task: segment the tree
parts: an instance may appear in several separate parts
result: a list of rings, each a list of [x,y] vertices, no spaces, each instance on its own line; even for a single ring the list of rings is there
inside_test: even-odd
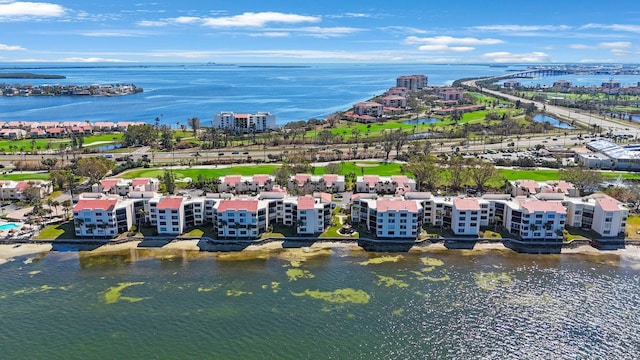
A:
[[[169,171],[165,169],[162,181],[166,192],[170,194],[174,194],[175,190],[175,182],[173,174]]]
[[[35,186],[31,182],[27,184],[27,185],[23,191],[23,198],[26,203],[32,206],[37,206],[41,204],[41,195],[40,188]]]
[[[173,136],[173,132],[169,126],[167,125],[162,125],[160,131],[161,131],[161,135],[160,144],[161,148],[169,151],[173,150],[174,146]]]
[[[396,151],[396,157],[398,157],[402,151],[402,147],[403,147],[407,140],[407,134],[403,131],[400,128],[393,132],[394,147]]]
[[[467,179],[469,174],[466,165],[466,161],[463,157],[459,156],[451,156],[448,163],[449,179],[451,187],[455,190],[459,190]]]
[[[123,134],[122,142],[125,147],[138,146],[150,146],[154,145],[157,139],[157,134],[156,130],[152,125],[146,124],[136,125],[129,126]]]
[[[582,195],[586,193],[590,193],[596,191],[599,187],[603,180],[601,173],[597,171],[588,169],[584,167],[581,166],[577,167],[572,167],[560,170],[559,175],[560,179],[573,183]]]
[[[69,199],[62,201],[62,204],[63,210],[65,213],[65,219],[68,218],[68,214],[70,210],[72,207],[72,201]]]
[[[479,160],[472,161],[469,168],[469,176],[474,183],[476,187],[479,192],[483,192],[485,184],[487,183],[487,181],[496,176],[498,173],[495,167],[492,163],[483,161],[478,159]]]
[[[340,172],[340,165],[336,163],[328,163],[324,168],[326,174],[339,174]]]
[[[359,141],[359,139],[361,132],[358,128],[353,128],[351,131],[352,138],[353,138],[355,143],[357,144]]]
[[[69,177],[72,176],[71,171],[67,169],[63,170],[51,170],[49,173],[49,178],[52,183],[52,186],[56,189],[61,190],[65,189],[65,185],[68,181]]]
[[[282,187],[286,188],[288,184],[291,175],[293,175],[293,172],[291,168],[288,164],[282,164],[284,165],[278,168],[273,171],[273,176],[274,174],[276,184],[280,185]]]
[[[431,155],[423,155],[419,154],[411,157],[408,162],[403,168],[406,171],[412,174],[415,178],[418,192],[422,190],[422,184],[425,184],[427,189],[434,189],[440,181],[442,174],[442,168],[436,164],[435,158]]]
[[[395,138],[393,132],[386,132],[383,134],[382,141],[382,146],[385,153],[385,160],[389,161],[389,155],[393,148],[395,142]]]
[[[188,125],[192,128],[193,134],[193,136],[197,136],[197,133],[200,128],[200,119],[197,117],[193,117],[189,119],[188,120]]]
[[[107,173],[115,167],[115,162],[111,160],[107,159],[103,157],[85,157],[79,159],[76,163],[75,170],[75,174],[80,176],[89,177],[89,183],[92,184],[103,178]]]
[[[58,161],[58,159],[56,158],[47,158],[41,160],[41,163],[50,170],[54,168],[56,165]]]

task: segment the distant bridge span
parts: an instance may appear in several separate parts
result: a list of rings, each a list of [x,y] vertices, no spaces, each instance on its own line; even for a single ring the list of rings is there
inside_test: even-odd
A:
[[[546,76],[553,76],[575,74],[577,73],[577,71],[562,69],[527,69],[529,70],[516,71],[502,75],[492,77],[483,79],[481,80],[491,80],[496,81],[504,79],[527,78],[534,78]]]

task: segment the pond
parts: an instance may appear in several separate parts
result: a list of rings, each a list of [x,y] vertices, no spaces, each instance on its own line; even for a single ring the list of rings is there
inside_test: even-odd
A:
[[[553,127],[563,129],[575,129],[574,127],[569,124],[549,116],[541,114],[538,114],[533,117],[534,121],[543,123],[546,122],[550,123]]]
[[[441,120],[442,119],[438,118],[428,117],[430,118],[421,118],[403,121],[402,124],[415,125],[422,125],[440,122]]]
[[[122,147],[122,144],[108,144],[110,145],[105,145],[97,147],[98,151],[102,152],[104,151],[108,151],[120,148]]]
[[[420,133],[416,133],[408,135],[407,138],[412,139],[424,139],[432,137],[432,133],[428,132],[418,132]]]

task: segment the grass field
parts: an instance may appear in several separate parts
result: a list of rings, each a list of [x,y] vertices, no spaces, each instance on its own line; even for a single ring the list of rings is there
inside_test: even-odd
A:
[[[61,224],[47,226],[43,229],[40,232],[33,240],[54,240],[59,238],[70,239],[75,238],[75,231],[73,222],[69,221]]]
[[[48,172],[27,173],[17,172],[15,173],[4,173],[0,174],[0,180],[10,180],[14,181],[29,180],[50,180]]]
[[[177,169],[172,170],[176,179],[182,179],[188,177],[195,179],[200,175],[210,178],[231,175],[238,175],[249,176],[257,174],[272,174],[280,165],[256,165],[252,166],[239,166],[224,168],[199,168]],[[340,169],[339,174],[344,175],[353,171],[357,176],[368,175],[390,176],[403,174],[401,170],[401,164],[397,163],[359,162],[347,161],[339,163]],[[488,185],[495,188],[500,188],[505,180],[529,180],[540,181],[559,180],[558,171],[549,169],[498,169],[500,176],[491,180]],[[151,177],[156,178],[163,175],[165,169],[153,168],[147,169],[135,169],[124,173],[118,176],[127,179],[142,177]],[[624,172],[602,172],[603,177],[614,180],[620,176],[624,179],[640,180],[640,174]],[[28,175],[0,175],[0,179],[6,179],[2,176],[7,176],[6,180],[37,179],[47,179],[47,173],[38,173],[36,177],[28,177]],[[325,173],[324,167],[315,167],[314,175],[321,175]]]

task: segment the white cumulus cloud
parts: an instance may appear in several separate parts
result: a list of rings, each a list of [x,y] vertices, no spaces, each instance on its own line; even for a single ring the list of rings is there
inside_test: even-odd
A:
[[[501,63],[532,63],[549,62],[549,57],[546,53],[540,52],[535,52],[519,54],[516,54],[508,52],[490,52],[482,55],[482,57],[490,61]]]
[[[490,38],[480,39],[472,37],[467,37],[457,38],[449,36],[421,37],[410,36],[403,41],[407,44],[416,44],[439,45],[449,46],[454,45],[472,46],[483,45],[489,45],[502,44],[504,41],[497,39]]]
[[[39,17],[62,17],[65,13],[65,9],[60,5],[51,3],[37,2],[8,2],[4,3],[0,3],[0,18],[7,19],[16,19]]]
[[[603,42],[599,44],[600,47],[610,49],[625,49],[631,47],[631,43],[629,42]]]
[[[203,18],[202,21],[203,25],[211,27],[262,27],[271,23],[283,23],[287,24],[306,23],[313,23],[318,22],[322,19],[316,16],[309,16],[276,12],[246,12],[240,15],[221,17],[215,17]]]
[[[0,44],[0,51],[15,51],[26,50],[26,49],[20,46],[12,46],[4,44]]]
[[[418,49],[422,51],[445,52],[469,52],[475,50],[475,48],[473,47],[459,46],[455,46],[451,47],[446,45],[423,45],[418,48]]]

